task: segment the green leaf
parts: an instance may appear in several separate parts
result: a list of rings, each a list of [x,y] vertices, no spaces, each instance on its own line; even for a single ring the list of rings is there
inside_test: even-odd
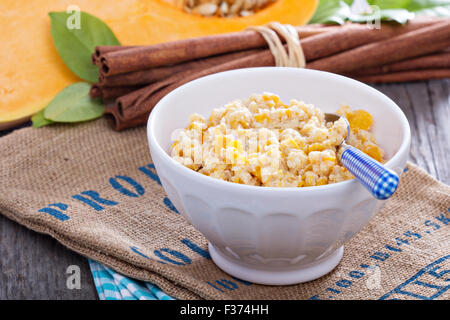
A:
[[[32,121],[32,126],[36,128],[40,128],[40,127],[48,125],[54,123],[53,121],[49,120],[44,117],[44,109],[34,115],[31,119]]]
[[[85,121],[95,119],[101,116],[104,112],[104,105],[97,99],[90,99],[89,93],[90,87],[90,83],[80,82],[68,86],[59,93],[56,96],[46,107],[43,114],[46,119],[57,122],[69,122],[69,123]]]
[[[351,13],[350,8],[346,1],[340,0],[320,0],[318,7],[314,15],[310,21],[310,23],[333,23],[342,25]]]
[[[381,9],[378,16],[378,13],[360,14],[361,15],[352,14],[349,18],[350,21],[360,23],[369,22],[373,22],[378,18],[382,21],[392,21],[396,22],[400,24],[405,24],[409,20],[414,18],[414,14],[404,9]]]
[[[414,12],[418,15],[438,16],[443,17],[450,17],[450,0],[410,0],[408,4],[405,8],[410,11]]]
[[[439,7],[429,8],[417,11],[414,13],[418,16],[422,16],[422,15],[426,16],[445,17],[450,17],[450,5],[448,6],[441,6]]]
[[[367,1],[370,5],[374,5],[378,7],[382,10],[385,9],[401,9],[405,8],[411,0],[369,0]]]
[[[415,15],[407,10],[403,9],[384,9],[380,10],[380,16],[382,21],[394,21],[398,23],[403,24],[407,23],[409,19],[410,20],[413,19]]]
[[[75,13],[57,12],[50,12],[49,15],[51,19],[51,32],[55,46],[61,57],[67,66],[80,78],[90,82],[96,82],[98,79],[98,67],[92,64],[91,60],[91,56],[94,51],[96,46],[101,45],[121,45],[109,27],[99,19],[85,12],[80,12],[79,29],[73,27],[70,23],[74,18]]]
[[[418,15],[439,16],[446,17],[450,17],[450,0],[371,0],[367,1],[372,5],[376,5],[381,9],[403,9]]]
[[[416,15],[426,15],[433,16],[450,17],[450,0],[368,0],[366,3],[371,6],[376,6],[381,10],[377,13],[375,12],[357,12],[355,5],[360,7],[364,5],[365,0],[320,0],[318,7],[310,23],[332,23],[343,24],[346,20],[359,23],[373,22],[379,12],[380,21],[394,21],[401,24],[405,23]],[[374,7],[370,7],[373,11]]]

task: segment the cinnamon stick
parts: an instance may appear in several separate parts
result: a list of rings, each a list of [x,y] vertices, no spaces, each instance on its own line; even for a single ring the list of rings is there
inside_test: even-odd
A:
[[[126,121],[123,120],[120,115],[117,108],[113,107],[109,106],[111,107],[106,108],[105,113],[107,119],[110,124],[110,126],[114,128],[114,130],[119,131],[139,126],[145,124],[147,120],[150,113],[149,111],[147,115],[138,116],[133,119]]]
[[[107,100],[114,99],[118,97],[122,96],[142,88],[142,86],[124,86],[112,87],[104,86],[100,84],[96,83],[91,85],[90,93],[90,97],[93,98],[99,98],[104,101]]]
[[[327,71],[337,73],[346,73],[355,71],[359,69],[372,67],[390,63],[417,56],[426,54],[447,48],[450,44],[450,20],[446,20],[420,29],[405,33],[389,39],[369,44],[309,63],[308,68]]]
[[[164,65],[173,64],[220,54],[250,49],[267,47],[266,42],[260,34],[254,31],[242,31],[232,33],[174,41],[150,46],[138,47],[103,54],[100,60],[102,72],[107,76],[141,70]],[[429,19],[413,21],[404,26],[398,26],[383,24],[382,29],[373,29],[364,25],[354,26],[337,31],[324,32],[312,37],[308,37],[302,41],[302,45],[312,38],[321,37],[319,42],[323,44],[310,49],[309,54],[316,59],[365,44],[384,39],[429,25],[437,22]],[[334,32],[342,35],[338,38],[333,37]],[[330,44],[324,49],[322,45],[328,43]]]
[[[432,69],[414,70],[399,72],[395,72],[376,75],[356,75],[351,77],[357,80],[368,83],[383,83],[419,81],[426,80],[437,79],[450,78],[450,67],[445,69]]]
[[[147,114],[162,97],[168,93],[181,85],[198,78],[220,72],[242,68],[260,67],[267,66],[274,66],[274,59],[271,53],[267,50],[251,55],[222,64],[204,69],[189,70],[175,74],[168,78],[150,85],[126,95],[118,98],[115,104],[123,120],[127,121],[143,114]]]
[[[110,76],[105,76],[104,73],[100,72],[99,79],[99,83],[105,86],[143,85],[151,83],[163,79],[180,72],[204,69],[228,62],[233,60],[260,52],[262,49],[250,49],[211,57],[168,66],[158,67],[140,71],[136,71],[127,73]]]
[[[120,46],[98,46],[96,47],[94,52],[91,57],[92,63],[97,65],[100,66],[100,59],[103,54],[110,52],[114,52],[128,49],[137,47],[139,46],[124,46],[118,45]]]
[[[298,27],[299,34],[300,38],[304,38],[322,33],[331,31],[335,31],[339,29],[357,26],[359,24],[347,23],[343,26],[330,25],[322,24],[312,24],[304,26]],[[118,51],[132,48],[137,47],[144,47],[142,46],[97,46],[95,51],[92,55],[92,60],[94,64],[100,61],[101,56],[106,53]]]
[[[441,69],[450,68],[450,52],[440,52],[442,53],[437,53],[404,60],[394,63],[386,65],[364,69],[358,70],[352,73],[353,76],[362,75],[360,76],[373,75],[377,75],[395,72],[404,71],[427,69]]]
[[[257,57],[265,57],[264,53],[256,54],[206,69],[197,70],[193,73],[189,71],[179,73],[165,80],[154,83],[116,99],[115,105],[108,113],[115,118],[115,130],[127,129],[128,125],[132,126],[145,123],[147,117],[152,109],[160,99],[173,90],[182,85],[197,78],[224,71],[237,69],[243,67],[249,67],[268,66],[273,65],[273,56],[271,63],[269,58],[261,60]],[[269,63],[265,64],[267,60]]]
[[[312,24],[304,26],[298,27],[299,34],[300,38],[304,38],[326,32],[333,31],[340,29],[344,27],[352,27],[358,25],[356,24],[348,23],[343,26],[339,26],[322,24]],[[109,52],[114,52],[128,49],[138,47],[144,47],[142,46],[97,46],[93,54],[92,55],[92,59],[93,63],[99,62],[102,55]]]
[[[108,86],[116,86],[142,84],[148,84],[164,78],[177,72],[181,72],[190,69],[206,68],[223,63],[248,55],[258,52],[263,49],[252,49],[218,55],[202,59],[199,59],[177,64],[152,68],[148,69],[108,76],[100,67],[99,83]],[[329,26],[316,24],[301,27],[299,34],[302,38],[305,38],[326,32],[342,30],[343,26]],[[103,54],[110,52],[115,52],[132,48],[132,46],[98,46],[92,57],[94,64],[98,64]],[[345,26],[345,28],[354,27],[351,23]]]
[[[106,53],[101,59],[102,69],[105,75],[112,75],[159,66],[178,63],[191,60],[224,53],[262,47],[265,45],[264,40],[260,35],[253,31],[245,31],[198,38],[188,39],[165,43],[146,47],[136,48],[115,52]]]

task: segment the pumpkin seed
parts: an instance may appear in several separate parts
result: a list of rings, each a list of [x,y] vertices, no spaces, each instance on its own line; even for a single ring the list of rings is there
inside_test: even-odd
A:
[[[244,17],[252,15],[254,12],[249,10],[243,10],[240,12],[240,16]]]
[[[205,3],[196,7],[191,11],[194,13],[199,14],[205,16],[210,16],[214,15],[217,11],[218,7],[216,4],[212,3]]]
[[[243,4],[242,9],[245,11],[254,9],[256,7],[257,1],[255,0],[245,0]]]
[[[244,0],[236,0],[232,5],[230,8],[230,13],[233,14],[237,14],[240,10],[243,4],[244,4]]]
[[[227,16],[228,10],[228,3],[224,1],[224,2],[221,3],[219,8],[219,12],[221,16]]]
[[[278,0],[164,0],[170,2],[178,7],[183,9],[185,12],[207,16],[218,15],[224,17],[247,16],[254,14],[258,10],[262,9],[267,5]]]

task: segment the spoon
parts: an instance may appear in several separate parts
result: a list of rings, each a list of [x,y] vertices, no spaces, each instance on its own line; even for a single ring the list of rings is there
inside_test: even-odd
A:
[[[338,159],[345,168],[351,172],[360,183],[376,198],[381,200],[385,200],[392,196],[398,187],[399,179],[398,175],[393,171],[389,169],[379,162],[364,153],[358,149],[346,143],[350,133],[350,126],[346,118],[342,117],[339,115],[331,113],[325,113],[325,122],[335,122],[341,118],[344,119],[347,125],[347,134],[338,147]]]

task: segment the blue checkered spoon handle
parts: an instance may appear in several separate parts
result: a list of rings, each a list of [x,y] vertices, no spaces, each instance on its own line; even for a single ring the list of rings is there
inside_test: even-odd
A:
[[[348,146],[345,142],[341,144],[341,153],[340,160],[343,166],[351,172],[359,182],[371,192],[374,197],[381,200],[387,199],[393,195],[397,188],[399,181],[398,175],[393,171],[387,168],[377,161],[367,155],[358,149],[349,145]]]

